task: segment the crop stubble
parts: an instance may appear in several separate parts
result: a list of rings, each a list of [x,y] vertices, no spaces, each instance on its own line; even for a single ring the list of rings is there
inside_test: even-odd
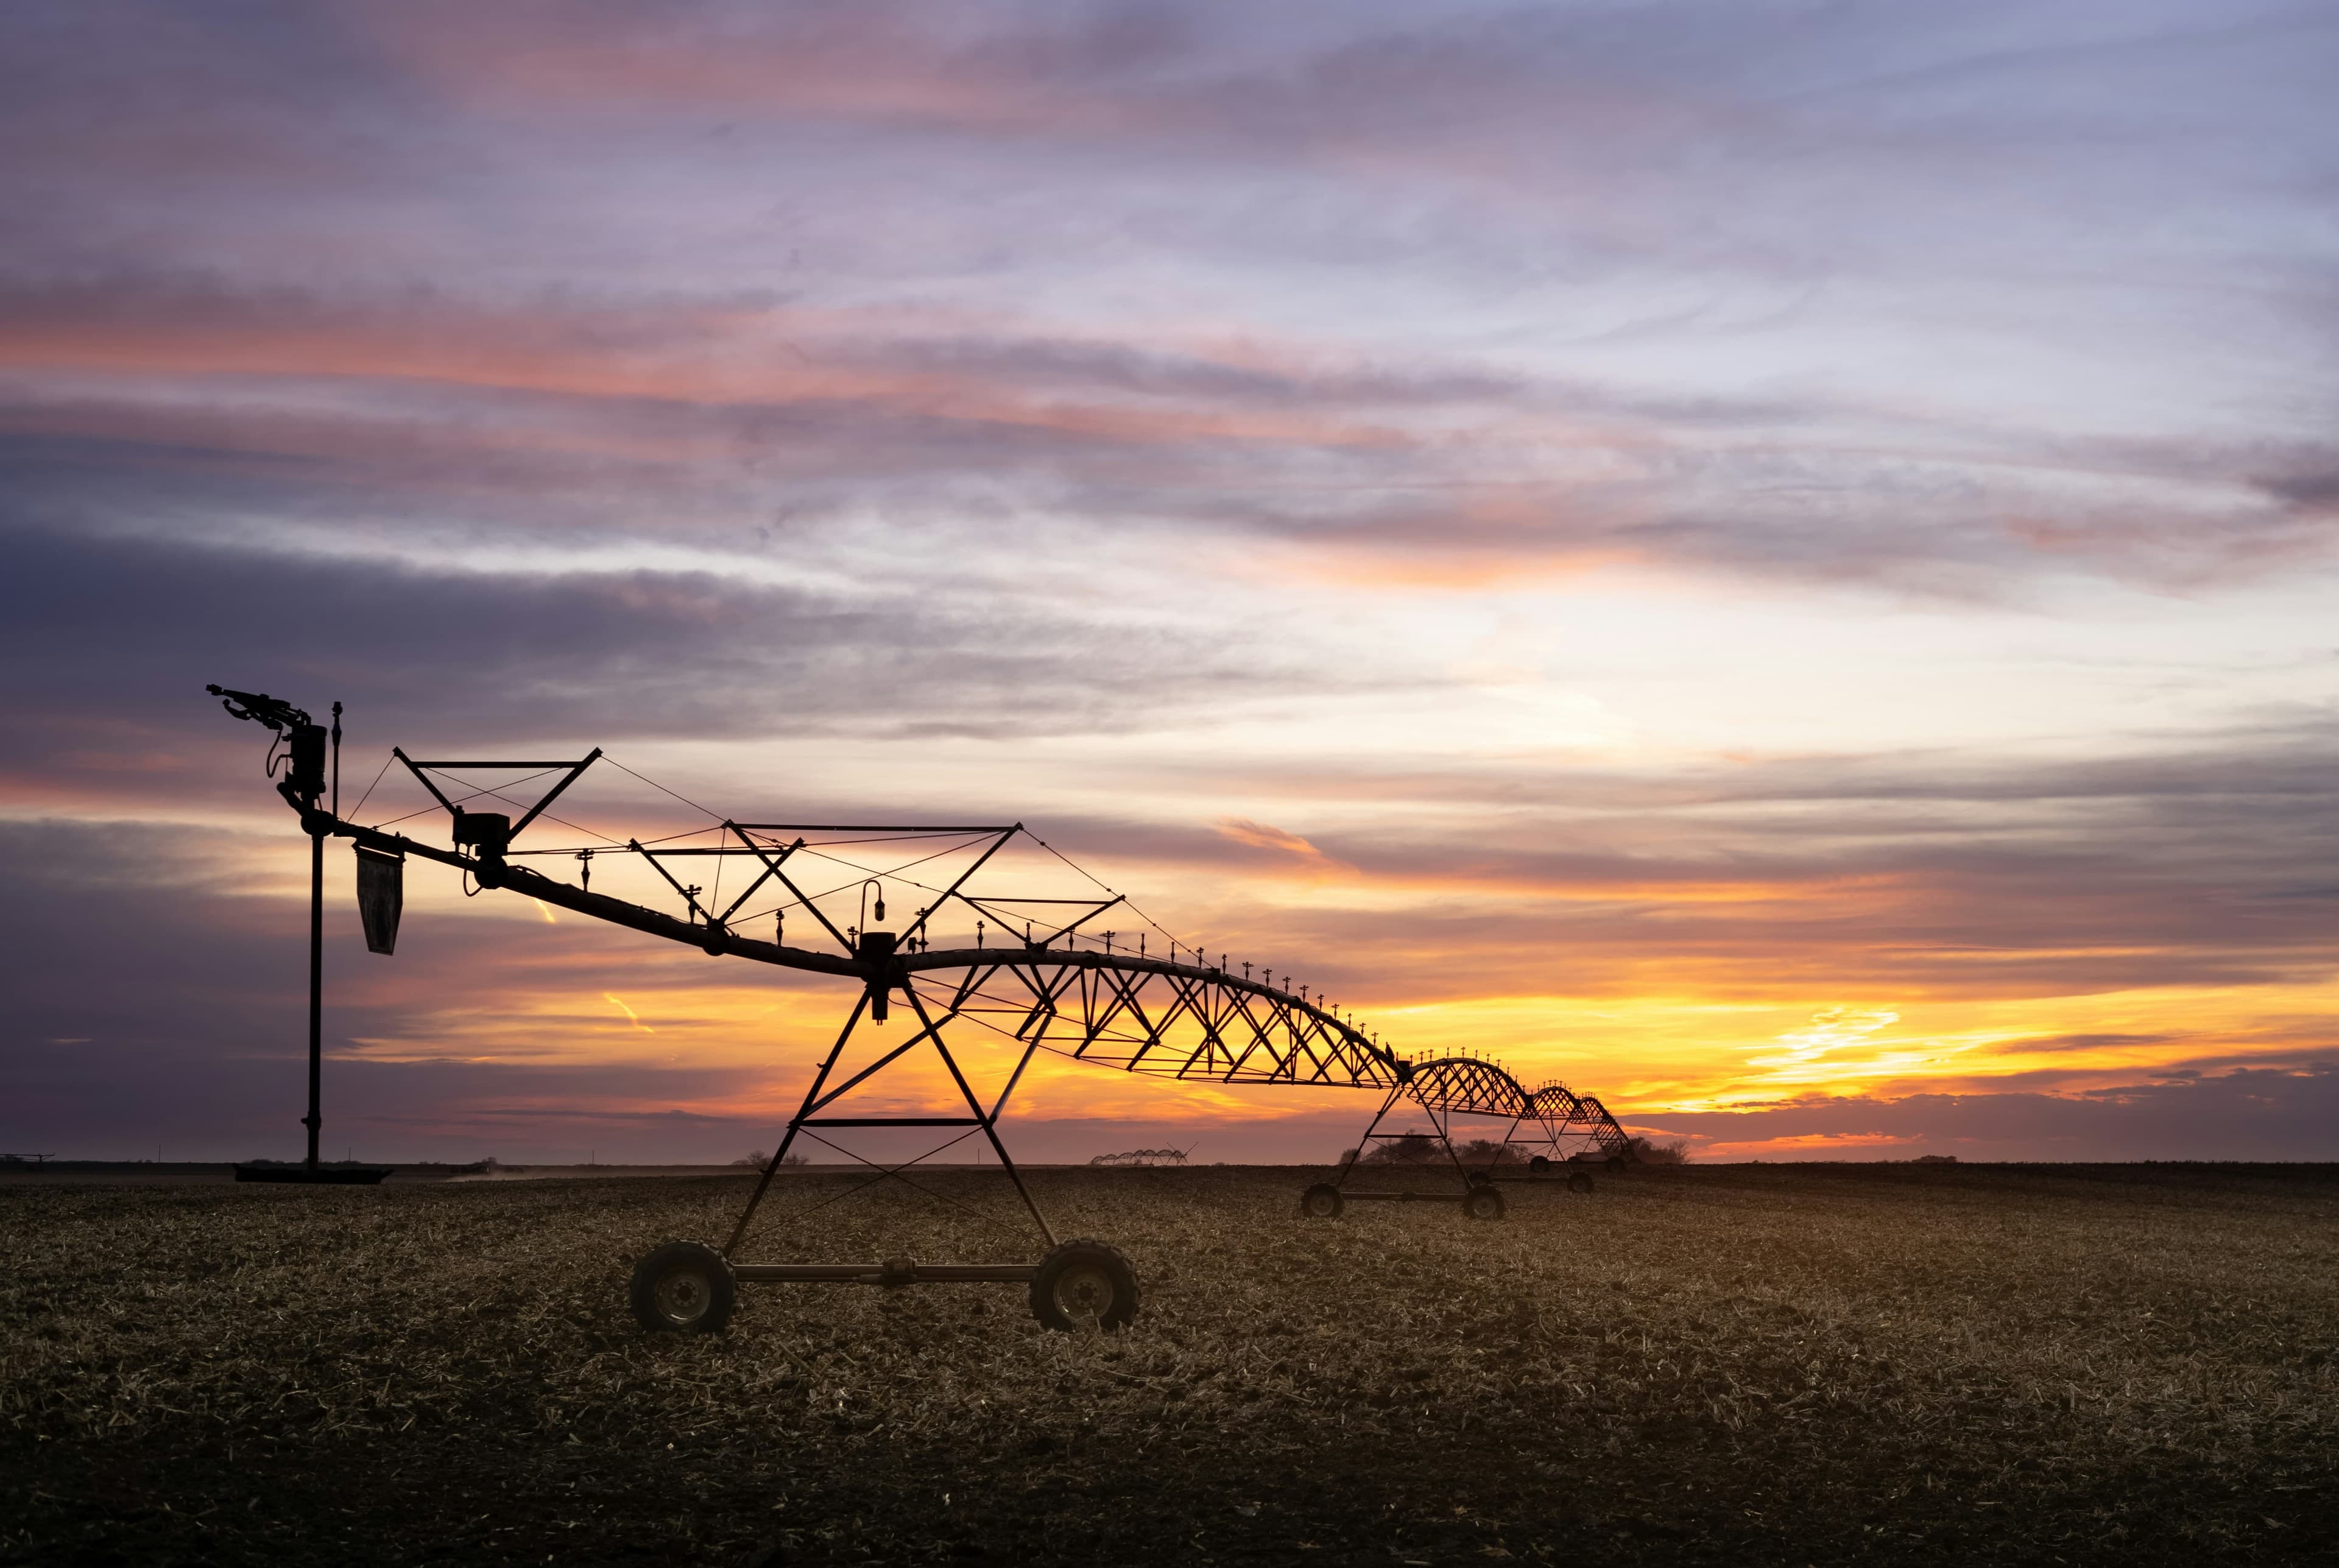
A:
[[[1918,1561],[2211,1562],[2339,1556],[2333,1342],[2339,1325],[2339,1185],[2323,1169],[1730,1167],[1641,1172],[1587,1197],[1516,1189],[1505,1224],[1467,1224],[1448,1206],[1361,1208],[1331,1223],[1295,1216],[1301,1172],[1233,1169],[1037,1172],[1058,1230],[1120,1244],[1145,1277],[1141,1317],[1120,1336],[1048,1335],[1031,1321],[1017,1287],[745,1287],[739,1319],[720,1337],[643,1336],[623,1307],[628,1262],[667,1236],[720,1238],[745,1189],[737,1178],[388,1185],[375,1191],[20,1184],[0,1189],[0,1562],[1009,1562]],[[904,1194],[824,1210],[807,1245],[755,1244],[750,1257],[1019,1258],[1032,1249],[1004,1231],[989,1239]],[[790,1173],[780,1197],[801,1208],[840,1178]],[[996,1198],[997,1176],[942,1175],[945,1190]]]

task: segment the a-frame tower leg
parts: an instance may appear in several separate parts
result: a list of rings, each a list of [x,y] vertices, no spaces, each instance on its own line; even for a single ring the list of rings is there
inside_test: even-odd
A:
[[[864,991],[825,1056],[721,1251],[693,1242],[671,1242],[646,1257],[636,1269],[630,1294],[635,1314],[646,1328],[710,1332],[728,1323],[738,1284],[754,1282],[844,1283],[897,1287],[927,1283],[1006,1282],[1030,1285],[1033,1313],[1048,1326],[1062,1329],[1086,1323],[1116,1329],[1135,1316],[1139,1288],[1135,1272],[1118,1250],[1095,1240],[1060,1243],[998,1132],[1005,1106],[1038,1049],[1037,1039],[1026,1042],[1005,1085],[989,1106],[981,1101],[943,1035],[943,1026],[961,1013],[956,1004],[933,1011],[904,976],[892,985],[904,994],[921,1024],[915,1034],[840,1081],[839,1064],[864,1018],[881,1018],[883,992],[875,982]],[[817,1129],[960,1128],[957,1141],[981,1131],[1049,1249],[1036,1263],[923,1264],[899,1257],[866,1263],[752,1263],[735,1261],[764,1198],[799,1136],[828,1143]],[[943,1117],[827,1115],[828,1108],[923,1044],[930,1044],[949,1075],[967,1114]],[[951,1207],[990,1218],[913,1180],[903,1172],[941,1150],[933,1149],[890,1168],[843,1149],[875,1174],[836,1198],[893,1178]]]

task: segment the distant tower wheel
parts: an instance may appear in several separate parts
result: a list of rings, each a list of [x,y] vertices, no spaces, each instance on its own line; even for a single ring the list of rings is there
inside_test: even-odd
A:
[[[696,1242],[676,1241],[664,1244],[644,1257],[634,1272],[628,1295],[633,1312],[643,1327],[654,1332],[717,1333],[727,1325],[735,1305],[735,1279],[726,1258],[713,1247]]]
[[[1101,1241],[1082,1239],[1063,1243],[1043,1257],[1031,1283],[1031,1300],[1035,1317],[1042,1326],[1061,1332],[1091,1326],[1109,1332],[1125,1326],[1136,1315],[1140,1287],[1134,1267],[1120,1251]]]
[[[1529,1161],[1529,1169],[1532,1173],[1539,1176],[1548,1173],[1552,1167],[1552,1162],[1547,1156],[1540,1155],[1533,1156]]]
[[[1479,1221],[1495,1221],[1503,1218],[1507,1208],[1500,1189],[1491,1185],[1471,1186],[1463,1200],[1463,1211],[1469,1219]]]
[[[1305,1217],[1317,1219],[1337,1218],[1342,1213],[1345,1206],[1340,1190],[1331,1183],[1318,1183],[1308,1188],[1301,1197],[1300,1212]]]

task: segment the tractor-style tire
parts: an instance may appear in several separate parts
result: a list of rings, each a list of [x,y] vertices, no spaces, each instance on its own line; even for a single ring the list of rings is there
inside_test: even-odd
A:
[[[1337,1218],[1342,1214],[1345,1205],[1339,1188],[1330,1183],[1318,1183],[1308,1188],[1300,1198],[1300,1211],[1303,1217],[1320,1219]]]
[[[1579,1170],[1569,1175],[1567,1185],[1571,1191],[1582,1194],[1591,1194],[1594,1189],[1594,1183],[1593,1178],[1588,1173]]]
[[[717,1333],[727,1325],[736,1304],[735,1280],[726,1258],[716,1249],[698,1242],[675,1241],[659,1246],[639,1262],[632,1277],[628,1298],[635,1316],[644,1328],[653,1332]]]
[[[1504,1218],[1506,1205],[1501,1191],[1491,1184],[1469,1188],[1463,1200],[1463,1211],[1469,1219],[1482,1221],[1495,1221]]]
[[[1539,1176],[1546,1173],[1552,1169],[1552,1162],[1546,1156],[1535,1155],[1529,1161],[1530,1172]]]
[[[1119,1250],[1101,1241],[1083,1239],[1064,1242],[1044,1256],[1031,1283],[1031,1304],[1035,1317],[1044,1327],[1067,1332],[1091,1326],[1110,1333],[1126,1326],[1137,1315],[1140,1282],[1131,1263]]]

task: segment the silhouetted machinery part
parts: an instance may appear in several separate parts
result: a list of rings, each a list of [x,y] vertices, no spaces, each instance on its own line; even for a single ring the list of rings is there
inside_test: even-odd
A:
[[[559,760],[422,760],[391,750],[449,817],[448,846],[345,821],[320,805],[322,754],[300,712],[262,695],[223,694],[294,742],[293,778],[280,789],[318,845],[329,835],[354,842],[369,948],[391,952],[409,861],[443,863],[472,883],[722,955],[836,978],[859,992],[724,1245],[668,1241],[640,1259],[628,1295],[636,1318],[652,1331],[715,1332],[730,1320],[742,1283],[829,1283],[897,1288],[921,1284],[984,1282],[1026,1284],[1034,1317],[1050,1327],[1120,1327],[1137,1313],[1140,1282],[1130,1260],[1103,1241],[1058,1238],[998,1134],[1003,1109],[1040,1050],[1134,1073],[1215,1084],[1306,1084],[1384,1090],[1367,1145],[1400,1100],[1426,1109],[1462,1181],[1462,1211],[1474,1221],[1501,1218],[1505,1204],[1492,1170],[1465,1171],[1446,1130],[1455,1115],[1509,1118],[1508,1147],[1528,1128],[1558,1157],[1571,1139],[1622,1159],[1629,1146],[1604,1109],[1554,1084],[1530,1094],[1494,1063],[1462,1057],[1413,1065],[1317,1001],[1191,951],[1164,958],[1114,946],[1115,932],[1083,932],[1125,899],[1024,898],[977,890],[972,881],[1023,826],[854,825],[721,822],[719,844],[685,847],[631,840],[583,849],[515,849],[515,842],[605,754]],[[755,1216],[800,1139],[822,1144],[891,1179],[935,1197],[903,1173],[941,1149],[885,1168],[829,1140],[841,1129],[926,1129],[950,1134],[943,1149],[980,1135],[1045,1246],[1036,1261],[942,1265],[914,1261],[754,1263],[740,1260]],[[887,870],[861,881],[862,920],[842,930],[819,903],[854,884],[808,894],[795,876],[814,859],[853,865],[827,850],[913,840],[920,868],[955,851],[970,861],[944,887]],[[839,1106],[907,1058],[929,1054],[948,1074],[962,1115],[845,1115]],[[639,856],[680,900],[680,916],[590,890],[594,855]],[[1013,1060],[996,1096],[978,1096],[946,1035],[978,1031]],[[910,1035],[854,1072],[842,1070],[848,1046],[862,1027],[885,1024],[899,1005],[910,1011]],[[1396,1196],[1347,1188],[1353,1163],[1303,1198],[1303,1213],[1329,1218],[1353,1200]],[[725,904],[686,877],[708,856],[744,866],[747,884]],[[898,930],[869,929],[869,914],[884,922],[886,880],[907,882],[929,900]],[[531,805],[501,786],[474,785],[454,775],[494,772],[558,776]],[[975,917],[976,946],[936,950],[928,938],[937,914],[955,907]],[[778,921],[807,918],[835,951],[786,945]],[[574,884],[520,863],[530,856],[580,868]],[[747,935],[747,921],[774,918],[771,941]],[[987,946],[985,927],[1004,935],[1021,923],[1021,939]],[[774,908],[743,913],[758,896],[780,901]],[[473,809],[483,796],[518,812]]]
[[[731,1264],[723,1252],[697,1241],[668,1241],[640,1260],[632,1277],[628,1299],[637,1319],[646,1330],[672,1332],[716,1332],[726,1326],[736,1305],[736,1285],[742,1282],[862,1284],[893,1288],[925,1283],[1005,1282],[1028,1284],[1033,1316],[1047,1327],[1068,1331],[1090,1325],[1109,1331],[1122,1327],[1135,1317],[1140,1294],[1136,1269],[1119,1250],[1101,1241],[1080,1239],[1057,1244],[1035,1265],[922,1265],[904,1258],[868,1264]]]
[[[308,1114],[301,1119],[307,1134],[306,1159],[299,1166],[253,1162],[235,1166],[238,1182],[377,1185],[390,1173],[387,1169],[323,1164],[320,1160],[323,920],[323,843],[332,814],[316,804],[331,789],[336,812],[341,705],[334,703],[331,730],[313,722],[307,711],[266,695],[237,691],[212,685],[205,687],[234,718],[257,723],[271,734],[264,771],[269,777],[283,774],[275,786],[280,794],[300,815],[311,841],[308,984]]]
[[[1629,1138],[1600,1102],[1554,1082],[1531,1091],[1499,1065],[1475,1057],[1449,1057],[1406,1064],[1334,1181],[1314,1184],[1303,1193],[1299,1210],[1307,1218],[1337,1218],[1354,1202],[1455,1203],[1470,1220],[1503,1218],[1507,1205],[1495,1184],[1508,1181],[1541,1182],[1564,1170],[1566,1187],[1581,1194],[1594,1190],[1589,1163],[1621,1171],[1633,1157]],[[1470,1164],[1454,1136],[1457,1117],[1505,1124],[1491,1158],[1483,1165]],[[1426,1169],[1452,1174],[1456,1185],[1440,1190],[1351,1186],[1361,1171],[1396,1175]],[[1392,1117],[1406,1107],[1420,1111],[1429,1129],[1389,1130]],[[1537,1150],[1525,1158],[1524,1176],[1501,1169],[1524,1148]]]

